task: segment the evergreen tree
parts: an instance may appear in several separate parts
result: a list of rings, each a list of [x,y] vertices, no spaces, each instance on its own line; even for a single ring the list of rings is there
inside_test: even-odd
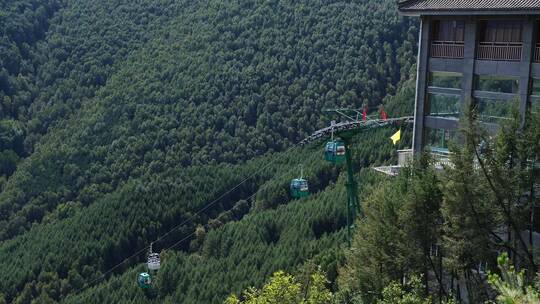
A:
[[[437,267],[437,263],[431,260],[430,253],[430,248],[437,243],[440,227],[439,205],[441,200],[441,193],[438,179],[432,167],[427,165],[429,158],[424,157],[409,168],[405,168],[395,180],[381,183],[364,201],[365,218],[359,220],[356,234],[351,247],[347,254],[347,261],[340,274],[340,287],[359,291],[367,302],[373,301],[389,283],[415,273],[426,273],[430,271],[441,272]]]
[[[533,190],[539,184],[540,176],[536,165],[539,158],[538,119],[532,118],[523,126],[516,110],[513,119],[502,123],[498,135],[494,137],[482,128],[474,118],[474,111],[469,114],[467,125],[463,130],[465,144],[460,148],[455,146],[451,149],[453,166],[447,168],[444,190],[444,199],[442,211],[444,218],[444,243],[446,253],[446,265],[449,271],[458,276],[466,283],[470,301],[481,301],[488,296],[484,287],[486,283],[474,269],[479,269],[479,265],[495,265],[495,251],[506,251],[515,257],[517,264],[535,273],[537,269],[531,246],[522,232],[532,228],[531,215],[538,199]]]
[[[319,271],[317,271],[310,275],[308,280],[304,282],[299,282],[294,276],[278,271],[272,275],[268,282],[260,289],[251,288],[244,291],[243,296],[244,300],[240,300],[237,296],[232,295],[223,303],[228,304],[293,304],[326,304],[332,301],[332,294],[325,286],[327,282],[324,274]]]
[[[501,273],[500,275],[493,273],[489,273],[489,277],[488,279],[489,283],[498,294],[496,298],[497,303],[504,304],[535,304],[540,303],[540,292],[532,286],[526,283],[524,271],[517,272],[511,264],[507,254],[503,253],[497,259],[499,269]],[[540,278],[536,278],[536,282],[540,282]]]

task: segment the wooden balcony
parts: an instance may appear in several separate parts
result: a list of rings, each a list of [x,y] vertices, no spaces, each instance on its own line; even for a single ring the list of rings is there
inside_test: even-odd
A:
[[[478,44],[477,55],[477,59],[482,60],[507,61],[520,61],[522,57],[522,43],[510,43],[488,42],[481,42]]]
[[[534,51],[533,60],[535,62],[540,62],[540,44],[536,44]]]
[[[457,41],[433,41],[431,45],[431,57],[436,58],[464,58],[464,46],[463,42]]]

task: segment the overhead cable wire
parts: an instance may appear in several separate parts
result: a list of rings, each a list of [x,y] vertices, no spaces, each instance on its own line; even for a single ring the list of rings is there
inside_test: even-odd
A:
[[[283,158],[286,153],[300,146],[300,141],[284,151],[282,151],[280,155],[269,162],[234,186],[206,205],[177,225],[173,227],[153,241],[152,243],[155,243],[163,239],[180,227],[192,221],[195,217],[214,205],[229,194],[257,175],[282,158]],[[131,255],[127,257],[104,272],[99,276],[91,280],[84,286],[78,289],[70,295],[74,295],[79,293],[104,278],[110,273],[128,261],[138,256],[149,248],[149,246],[145,246]],[[167,248],[171,248],[179,244],[195,234],[194,232]],[[257,190],[252,196],[257,193]]]
[[[316,140],[321,138],[319,137],[314,139],[312,135],[294,144],[286,150],[282,151],[280,155],[269,162],[228,190],[204,206],[186,219],[170,229],[165,233],[161,235],[152,242],[150,243],[155,243],[165,238],[178,228],[192,221],[197,216],[202,213],[228,195],[237,189],[249,180],[253,178],[257,175],[282,158],[290,151],[305,144],[308,139]],[[95,283],[105,278],[110,273],[128,261],[138,256],[149,248],[149,246],[145,246],[131,255],[127,257],[104,272],[96,278],[90,280],[87,284],[67,296],[73,296],[92,286]],[[176,246],[188,239],[196,233],[196,231],[194,231],[177,242],[166,248],[166,250]],[[399,118],[389,119],[389,123],[398,121],[399,120],[406,120],[411,118],[409,117]],[[258,193],[259,189],[248,198],[253,198]],[[380,126],[385,126],[389,124],[385,123]],[[289,174],[290,170],[285,173]]]

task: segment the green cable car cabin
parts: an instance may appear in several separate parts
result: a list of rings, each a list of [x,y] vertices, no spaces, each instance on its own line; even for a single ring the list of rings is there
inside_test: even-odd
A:
[[[331,162],[335,164],[339,164],[344,162],[346,159],[346,155],[345,145],[343,141],[339,140],[332,140],[334,141],[327,142],[325,149],[324,156],[325,154],[325,160]]]
[[[160,268],[160,257],[158,253],[156,253],[152,252],[152,243],[150,246],[147,263],[148,272],[139,273],[138,280],[137,280],[140,287],[144,289],[148,289],[152,287],[153,281],[151,276],[156,274],[156,273]]]
[[[290,186],[290,190],[292,198],[301,198],[309,196],[309,188],[307,180],[302,178],[292,179]]]
[[[138,283],[141,288],[146,289],[150,288],[152,285],[152,280],[150,274],[146,272],[145,272],[138,274]]]

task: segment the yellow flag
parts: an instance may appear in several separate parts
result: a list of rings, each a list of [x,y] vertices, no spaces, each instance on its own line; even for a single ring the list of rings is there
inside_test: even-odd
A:
[[[400,140],[401,136],[401,129],[399,129],[395,134],[390,137],[393,142],[394,145]]]

